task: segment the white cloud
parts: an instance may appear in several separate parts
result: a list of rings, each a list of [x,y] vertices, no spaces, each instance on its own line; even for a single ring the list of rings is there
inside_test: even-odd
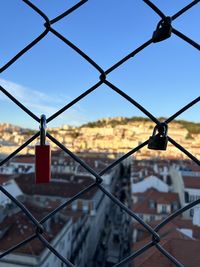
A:
[[[24,104],[28,108],[39,117],[42,113],[49,117],[65,105],[70,101],[70,96],[63,96],[59,97],[59,95],[53,95],[50,91],[48,94],[35,90],[33,90],[22,85],[6,80],[0,78],[0,85],[4,88],[18,100]],[[79,104],[74,107],[70,108],[66,115],[62,114],[59,116],[58,121],[61,123],[78,125],[83,123],[87,120],[84,115],[84,109],[83,111]],[[9,101],[9,98],[3,94],[0,94],[0,101]]]

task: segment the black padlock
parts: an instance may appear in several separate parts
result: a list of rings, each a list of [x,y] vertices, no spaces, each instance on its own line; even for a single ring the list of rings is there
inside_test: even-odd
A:
[[[148,143],[148,149],[157,150],[166,150],[167,148],[168,137],[167,136],[167,124],[162,123],[160,127],[157,124],[154,129],[153,134],[154,135],[150,136]],[[156,135],[157,130],[158,132]]]
[[[172,28],[171,23],[171,19],[170,17],[166,17],[165,20],[161,20],[158,24],[156,29],[153,33],[153,34],[152,38],[154,43],[162,41],[170,37],[171,36]]]

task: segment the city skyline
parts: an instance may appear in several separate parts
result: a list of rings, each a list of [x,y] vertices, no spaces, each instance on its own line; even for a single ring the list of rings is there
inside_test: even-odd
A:
[[[199,80],[198,70],[200,65],[197,55],[198,51],[174,35],[163,42],[153,44],[148,47],[114,71],[106,78],[142,105],[156,117],[168,117],[188,103],[199,96],[198,84]],[[28,107],[38,116],[45,113],[48,117],[85,91],[98,81],[99,73],[72,50],[50,33],[44,39],[19,59],[9,68],[0,74],[0,84]],[[151,37],[160,19],[143,1],[127,1],[124,5],[111,1],[89,1],[80,8],[53,26],[94,60],[105,70],[145,42]],[[79,125],[105,117],[112,117],[121,116],[125,117],[144,116],[140,111],[118,95],[104,84],[95,91],[82,100],[50,124],[49,127],[58,126],[62,124]],[[4,1],[1,5],[3,11],[2,18],[4,25],[2,32],[4,37],[1,43],[2,58],[0,63],[2,67],[5,63],[43,31],[43,20],[23,2],[16,2]],[[30,128],[38,128],[38,124],[31,119],[13,103],[0,92],[0,99],[1,109],[0,122],[7,122]],[[200,7],[196,5],[172,23],[174,27],[198,43],[199,39],[197,27],[192,26],[198,24]],[[66,3],[54,1],[48,3],[31,1],[52,19],[74,4],[75,2]],[[190,1],[170,2],[153,1],[167,15],[172,15],[191,2]],[[199,104],[197,104],[177,118],[198,122]]]

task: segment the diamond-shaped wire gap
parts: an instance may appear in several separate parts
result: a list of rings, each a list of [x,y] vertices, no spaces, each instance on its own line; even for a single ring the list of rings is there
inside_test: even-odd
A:
[[[75,5],[74,6],[50,21],[46,23],[48,27],[47,27],[51,33],[68,46],[75,52],[79,54],[82,58],[90,64],[97,70],[101,73],[99,74],[104,74],[104,72],[102,68],[91,58],[86,54],[77,46],[69,40],[63,35],[62,35],[60,31],[54,30],[56,29],[52,27],[52,25],[58,21],[63,19],[66,16],[79,7],[87,1],[87,0],[80,2]],[[51,26],[49,26],[50,24]]]
[[[144,117],[137,118],[137,116],[144,115],[132,106],[127,105],[123,99],[112,91],[107,90],[103,85],[94,92],[78,103],[78,105],[85,114],[85,121],[90,121],[77,127],[67,126],[59,126],[57,130],[52,128],[54,137],[60,137],[61,142],[72,151],[76,152],[83,151],[87,152],[106,153],[116,154],[121,153],[126,153],[138,146],[141,143],[146,141],[152,133],[153,124]],[[51,125],[58,125],[57,120],[59,121],[59,117],[48,124],[50,128]],[[62,114],[63,119],[68,119],[68,111]],[[112,112],[109,108],[112,103]],[[98,118],[102,118],[95,122],[94,120]],[[76,104],[72,108],[76,109]],[[93,111],[95,111],[95,116],[93,116]],[[130,118],[130,115],[136,115],[134,116]],[[98,101],[94,100],[98,98]]]
[[[110,179],[109,177],[115,173],[118,170],[119,164],[121,169],[123,170],[122,164],[125,164],[125,167],[129,165],[131,160],[130,156],[135,153],[140,149],[145,146],[146,146],[148,141],[145,141],[126,153],[119,154],[106,152],[93,152],[86,150],[80,146],[76,152],[76,156],[93,169],[101,175],[105,184],[109,183]],[[89,175],[88,171],[82,166],[77,164],[77,162],[75,162],[61,150],[57,150],[52,157],[52,170],[55,174],[57,179],[62,178],[63,172],[64,173],[69,173],[78,175]],[[77,129],[69,126],[64,126],[59,129],[53,128],[48,130],[56,139],[60,140],[64,145],[70,149],[74,150],[72,145],[73,143],[72,138],[77,135]],[[54,145],[51,145],[55,151],[55,145],[51,142]],[[85,126],[84,129],[88,129]],[[59,159],[60,156],[63,159]],[[59,174],[60,171],[62,174]]]
[[[27,51],[33,47],[38,41],[45,37],[48,32],[48,30],[44,28],[43,24],[47,18],[43,18],[29,7],[21,1],[20,5],[14,4],[7,6],[6,7],[7,3],[4,4],[5,9],[1,17],[2,21],[8,28],[4,27],[4,34],[3,32],[4,37],[2,40],[1,45],[5,55],[6,55],[6,60],[3,61],[3,66],[1,62],[1,71],[5,70],[5,69],[11,65],[21,56]],[[41,29],[38,33],[35,29],[34,32],[30,32],[30,27],[34,23],[36,29]],[[16,18],[17,14],[21,17]],[[21,35],[23,38],[18,37]],[[14,32],[16,34],[10,34]],[[12,44],[15,44],[14,48]],[[20,10],[17,12],[18,8]],[[26,27],[23,26],[26,24]],[[28,38],[24,36],[28,36]],[[4,42],[5,39],[5,44]]]
[[[151,232],[155,239],[155,240],[159,240],[159,236],[145,223],[136,215],[127,207],[120,201],[109,192],[104,186],[100,185],[100,182],[102,182],[102,178],[92,169],[79,158],[69,150],[65,147],[59,142],[49,134],[47,134],[47,137],[53,142],[57,145],[64,151],[68,154],[78,162],[86,169],[87,169],[89,173],[91,173],[95,178],[96,176],[96,182],[95,184],[100,188],[102,192],[106,195],[122,209],[124,210],[130,215],[138,221],[147,229]]]
[[[27,196],[29,196],[30,191],[32,191],[30,197],[32,203],[33,201],[33,197],[35,202],[40,203],[40,205],[46,208],[50,208],[51,207],[55,209],[51,214],[47,214],[43,220],[42,218],[42,223],[45,222],[44,225],[47,223],[48,224],[53,220],[55,226],[56,220],[59,224],[58,212],[54,211],[60,209],[61,216],[67,217],[73,217],[74,220],[77,221],[77,215],[82,216],[85,212],[94,215],[96,209],[96,205],[100,203],[94,199],[94,195],[98,194],[102,195],[101,191],[98,193],[94,186],[94,179],[88,176],[82,175],[71,174],[55,174],[54,178],[51,183],[43,185],[35,185],[35,192],[31,188],[31,180],[33,181],[34,177],[30,174],[26,175],[20,175],[16,180],[20,185]],[[62,153],[56,153],[58,160],[62,159]],[[97,226],[96,222],[93,226],[93,230],[94,232]],[[85,194],[80,195],[79,192],[85,190]],[[73,211],[75,209],[80,212],[78,214]],[[85,211],[85,202],[87,202],[87,208]],[[60,198],[63,197],[63,200],[58,203]],[[52,199],[53,195],[57,198],[54,200]],[[79,199],[77,200],[77,194],[79,194]],[[59,208],[61,203],[62,208],[63,209]],[[69,206],[70,202],[73,204]],[[88,187],[91,190],[87,190]],[[43,198],[41,194],[44,194]],[[50,195],[47,198],[47,194]],[[99,196],[97,199],[101,198]],[[67,209],[64,207],[67,206]],[[41,192],[43,189],[43,193]],[[93,233],[92,236],[93,239]]]
[[[99,73],[84,60],[56,38],[56,37],[49,35],[26,57],[28,58],[15,68],[15,72],[11,71],[5,78],[14,82],[13,77],[15,77],[16,83],[17,85],[25,84],[24,89],[29,89],[26,101],[30,108],[33,108],[39,115],[44,113],[49,116],[56,112],[60,108],[62,107],[72,99],[85,88],[87,88],[95,84],[99,79]],[[49,42],[53,45],[49,49]],[[16,77],[23,77],[23,81],[18,78]],[[54,47],[59,47],[57,52]],[[77,67],[78,66],[79,71],[77,74]]]
[[[77,221],[77,218],[82,217],[84,213],[92,215],[95,211],[96,207],[96,203],[94,199],[96,194],[98,193],[95,187],[94,179],[92,177],[84,175],[79,175],[67,173],[61,173],[57,174],[53,174],[52,180],[49,184],[44,184],[34,185],[34,174],[20,174],[16,179],[17,183],[22,189],[27,199],[27,208],[33,204],[33,209],[35,204],[40,205],[35,209],[45,209],[45,213],[40,213],[41,223],[44,225],[45,229],[49,229],[51,225],[57,227],[61,228],[60,224],[60,220],[63,221],[63,219],[69,222],[69,217],[72,217],[74,225]],[[62,158],[62,153],[57,153],[57,159],[60,161]],[[56,233],[50,233],[55,237]],[[96,224],[94,226],[96,229]]]
[[[19,86],[23,85],[23,93],[30,95],[26,99],[22,99],[24,103],[40,117],[41,114],[45,114],[48,117],[67,104],[72,99],[87,88],[94,85],[95,83],[99,81],[99,73],[89,64],[57,38],[50,34],[29,54],[25,55],[26,59],[20,65],[16,65],[15,70],[10,72],[6,79],[14,82],[13,77],[15,77],[16,83]],[[24,77],[24,69],[26,69],[26,74]],[[58,51],[53,48],[58,47]],[[19,78],[19,77],[23,77],[23,81]],[[36,80],[35,77],[39,77]],[[13,92],[14,96],[15,92]]]
[[[143,36],[139,35],[141,26],[135,26],[138,25],[144,25],[144,17],[138,16],[138,9],[143,10],[144,5],[141,3],[134,4],[129,1],[124,5],[117,4],[113,1],[109,2],[105,1],[97,3],[93,3],[88,1],[85,5],[87,8],[81,7],[79,13],[77,12],[66,21],[68,28],[68,34],[65,34],[63,26],[65,22],[63,19],[52,27],[56,29],[76,44],[99,64],[107,68],[116,62],[116,58],[120,59],[133,50],[135,41],[137,46],[145,41],[145,39],[149,38],[148,29],[150,23],[146,21],[146,24],[143,30]],[[126,20],[115,20],[119,17],[126,11]],[[109,40],[114,37],[115,46],[111,46]],[[138,36],[137,41],[134,40],[134,36]],[[98,8],[99,12],[92,12]],[[112,12],[114,7],[116,12]],[[103,15],[103,21],[102,18],[102,13]],[[146,32],[147,37],[145,35]]]
[[[196,50],[184,47],[178,49],[178,50],[173,47],[179,45],[175,41],[176,38],[172,37],[171,39],[161,43],[152,45],[142,53],[138,55],[137,60],[135,57],[135,61],[130,61],[125,64],[123,68],[117,69],[110,74],[108,78],[111,82],[141,104],[156,116],[163,116],[168,117],[170,113],[177,111],[176,98],[182,106],[186,103],[184,101],[185,97],[189,101],[199,95],[197,89],[199,81],[199,77],[197,71],[199,68],[199,62],[196,60],[190,60],[196,56]],[[192,97],[188,98],[188,88],[190,88]],[[192,71],[188,74],[188,66],[191,66]],[[183,96],[180,100],[179,93],[180,91]],[[176,58],[176,60],[172,62],[171,57]],[[150,69],[154,71],[154,75],[148,70]],[[177,64],[181,61],[181,65]]]

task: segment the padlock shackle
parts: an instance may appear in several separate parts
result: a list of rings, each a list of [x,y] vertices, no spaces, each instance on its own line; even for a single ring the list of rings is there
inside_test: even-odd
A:
[[[167,136],[168,130],[168,124],[164,122],[159,123],[161,124],[156,125],[157,128],[160,135],[163,136]]]
[[[43,114],[42,113],[40,120],[40,145],[45,145],[46,139],[46,127],[47,129],[46,124],[46,116]]]
[[[155,126],[153,131],[153,135],[157,135],[156,134],[157,131],[159,135],[162,136],[167,136],[168,130],[168,124],[164,122],[161,122]]]
[[[169,26],[167,27],[171,26],[172,18],[168,16],[163,19],[163,17],[158,23],[156,29],[157,30],[162,27],[166,27]]]

